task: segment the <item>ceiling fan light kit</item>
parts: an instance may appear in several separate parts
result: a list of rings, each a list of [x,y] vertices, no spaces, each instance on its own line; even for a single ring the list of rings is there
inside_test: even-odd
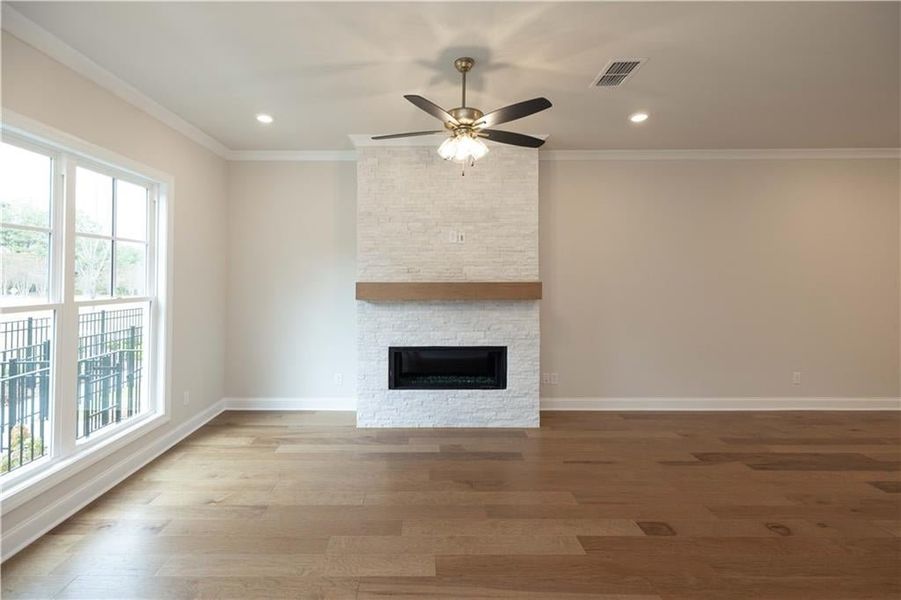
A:
[[[553,106],[546,98],[541,97],[521,102],[498,109],[487,114],[476,108],[466,106],[466,74],[473,68],[475,61],[469,57],[462,57],[455,60],[454,65],[462,77],[462,91],[461,106],[448,111],[421,96],[415,95],[404,95],[406,99],[417,107],[442,121],[446,130],[452,134],[438,147],[438,153],[443,159],[459,163],[472,165],[488,153],[489,149],[480,137],[499,143],[525,147],[538,148],[543,144],[544,140],[519,133],[490,129],[494,125],[519,119],[544,110]],[[441,133],[441,130],[373,136],[373,140],[395,139]]]
[[[438,149],[438,154],[445,160],[451,160],[458,163],[466,164],[467,162],[471,165],[489,152],[488,146],[477,137],[470,134],[462,134],[460,135],[454,135],[444,140]]]

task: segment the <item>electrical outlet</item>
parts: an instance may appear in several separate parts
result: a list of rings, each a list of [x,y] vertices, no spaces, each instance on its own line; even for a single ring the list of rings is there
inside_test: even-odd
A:
[[[799,371],[794,371],[792,375],[792,384],[795,385],[801,385],[801,372]]]
[[[542,373],[541,382],[546,385],[551,383],[550,382],[550,374],[546,372]]]
[[[559,377],[558,373],[554,372],[553,372],[551,373],[550,374],[550,383],[551,385],[555,385],[559,384]]]
[[[461,244],[465,243],[465,232],[458,230],[450,230],[448,234],[448,242],[452,244]]]
[[[190,391],[185,390],[183,393],[183,404],[186,406],[190,404]]]
[[[333,378],[334,384],[339,385],[337,386],[343,385],[343,374],[339,372],[335,372],[337,373],[334,373]]]

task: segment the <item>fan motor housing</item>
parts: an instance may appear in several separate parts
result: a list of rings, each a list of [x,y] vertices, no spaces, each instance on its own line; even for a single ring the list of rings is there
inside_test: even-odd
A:
[[[469,107],[458,107],[448,111],[461,125],[471,125],[483,116],[483,112],[475,108]],[[447,128],[453,129],[452,125]],[[446,126],[451,125],[446,122]]]
[[[455,60],[454,65],[459,72],[464,73],[470,71],[474,65],[475,61],[472,57],[460,57]]]

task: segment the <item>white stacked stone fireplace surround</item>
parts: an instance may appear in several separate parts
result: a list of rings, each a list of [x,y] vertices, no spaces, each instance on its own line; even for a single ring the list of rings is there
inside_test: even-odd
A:
[[[494,146],[489,154],[462,176],[460,166],[440,160],[433,146],[361,148],[358,161],[357,281],[374,282],[467,282],[538,281],[538,151]],[[539,393],[540,301],[511,301],[427,301],[357,302],[358,355],[357,422],[358,427],[536,427],[539,423]],[[502,390],[392,390],[388,388],[388,346],[507,346],[507,388]],[[463,233],[463,243],[450,242],[452,231]]]

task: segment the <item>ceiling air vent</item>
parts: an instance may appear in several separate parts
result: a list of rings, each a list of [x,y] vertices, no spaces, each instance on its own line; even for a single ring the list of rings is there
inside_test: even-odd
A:
[[[648,60],[644,58],[629,58],[625,59],[615,59],[610,61],[592,83],[591,87],[616,87],[622,85],[631,75],[635,73],[642,64]]]

